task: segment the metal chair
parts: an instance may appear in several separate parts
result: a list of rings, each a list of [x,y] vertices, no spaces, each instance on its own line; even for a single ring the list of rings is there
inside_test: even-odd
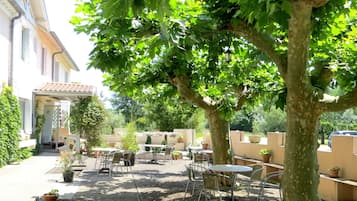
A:
[[[101,173],[108,173],[109,175],[111,174],[110,171],[110,165],[115,152],[108,152],[110,153],[103,154],[100,159],[99,165],[99,169],[97,173],[99,175]]]
[[[236,182],[237,182],[237,186],[242,187],[247,191],[248,195],[248,197],[250,196],[250,192],[253,186],[254,187],[259,187],[262,181],[262,173],[264,169],[265,168],[261,165],[257,164],[252,164],[247,166],[254,168],[253,169],[251,172],[243,172],[238,174]]]
[[[283,175],[283,171],[274,171],[276,172],[271,172],[266,175],[262,180],[260,187],[260,191],[257,200],[263,200],[264,196],[264,190],[267,189],[272,189],[272,188],[280,190],[279,191],[279,196],[280,200],[283,200],[282,191],[283,191],[283,187],[281,183],[281,180]]]
[[[193,163],[186,166],[186,168],[188,176],[188,180],[186,184],[184,198],[186,198],[186,196],[188,189],[189,186],[192,182],[192,195],[194,195],[195,188],[197,183],[200,185],[201,185],[203,181],[202,174],[203,172],[207,171],[207,168],[201,164]]]
[[[112,159],[110,166],[110,176],[112,176],[113,172],[115,173],[114,169],[116,168],[116,169],[118,173],[118,168],[120,167],[122,172],[122,170],[124,165],[124,159],[123,161],[124,156],[122,152],[115,152]]]
[[[160,152],[161,157],[162,155],[164,160],[168,160],[172,162],[172,156],[173,158],[172,153],[174,148],[169,146],[163,149],[165,150],[161,153]]]
[[[230,194],[230,193],[232,189],[232,185],[234,185],[231,177],[223,174],[215,173],[207,171],[207,172],[202,173],[203,181],[203,186],[200,192],[198,200],[202,199],[201,198],[202,192],[204,192],[205,198],[206,201],[209,195],[213,194],[214,197],[216,197],[215,194],[218,193],[219,195],[219,200],[223,200],[221,195],[223,191],[224,192]]]

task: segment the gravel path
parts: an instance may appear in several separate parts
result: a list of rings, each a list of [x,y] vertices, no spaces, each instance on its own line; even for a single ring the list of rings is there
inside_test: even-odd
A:
[[[160,164],[150,164],[145,160],[137,160],[132,170],[128,172],[118,173],[109,178],[108,174],[102,174],[98,175],[94,168],[94,159],[88,159],[87,168],[79,175],[80,183],[80,188],[73,198],[74,201],[158,201],[185,200],[198,200],[199,190],[196,190],[193,196],[188,192],[186,199],[184,197],[185,186],[188,179],[185,168],[185,165],[189,164],[192,161],[186,160],[160,161]],[[266,193],[268,196],[266,200],[276,200],[277,195],[278,195],[276,191],[270,191]],[[240,191],[235,195],[241,200],[248,200],[246,191]],[[255,200],[256,198],[250,200]]]

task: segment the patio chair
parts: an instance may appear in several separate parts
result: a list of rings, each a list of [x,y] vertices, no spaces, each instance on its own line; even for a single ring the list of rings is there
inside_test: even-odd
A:
[[[110,176],[112,176],[113,172],[115,173],[114,169],[115,170],[116,168],[116,172],[118,172],[118,168],[120,167],[122,172],[124,164],[124,156],[122,152],[115,152],[112,159],[110,166]]]
[[[193,163],[186,166],[186,167],[188,178],[188,180],[186,184],[184,198],[186,198],[186,196],[188,189],[189,186],[192,182],[192,195],[194,195],[194,193],[196,186],[197,182],[200,186],[201,185],[203,181],[202,174],[203,172],[207,171],[207,168],[201,164]]]
[[[205,196],[205,200],[207,201],[208,197],[212,195],[214,196],[212,197],[216,197],[216,193],[220,194],[219,195],[219,200],[223,200],[222,199],[221,193],[225,193],[230,195],[230,193],[232,189],[232,185],[235,185],[232,183],[232,179],[230,176],[222,174],[210,172],[211,171],[207,171],[203,173],[202,174],[203,182],[203,186],[200,192],[198,200],[202,199],[200,198],[203,192]]]
[[[248,197],[250,196],[250,192],[253,186],[254,187],[260,187],[260,185],[262,181],[262,173],[264,169],[265,168],[261,165],[257,164],[253,164],[249,165],[246,165],[253,168],[254,169],[250,172],[243,172],[238,174],[236,178],[236,183],[238,187],[242,187],[247,191],[248,195]]]
[[[271,172],[266,175],[262,180],[260,187],[260,191],[257,200],[263,200],[264,198],[264,190],[269,189],[275,189],[279,190],[279,196],[280,200],[284,200],[283,199],[282,193],[283,189],[281,182],[283,174],[283,171],[274,171],[276,172]]]
[[[172,162],[172,156],[173,158],[172,153],[174,148],[172,147],[166,147],[164,150],[164,152],[158,154],[164,157],[163,158],[164,160],[168,160]]]
[[[99,168],[99,169],[97,173],[99,175],[101,173],[108,173],[110,176],[110,165],[115,152],[111,151],[111,152],[104,154],[100,157]]]

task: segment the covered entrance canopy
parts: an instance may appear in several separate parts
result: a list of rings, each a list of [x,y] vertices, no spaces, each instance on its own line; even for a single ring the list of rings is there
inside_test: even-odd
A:
[[[35,122],[36,128],[41,130],[41,135],[39,136],[38,143],[45,145],[50,145],[50,147],[57,149],[59,144],[61,145],[68,136],[70,132],[69,126],[70,102],[79,98],[80,97],[86,97],[95,95],[96,91],[96,87],[89,85],[85,85],[78,83],[56,82],[51,82],[40,85],[37,89],[34,90],[34,94],[36,102],[36,109],[34,119],[38,120],[37,116],[43,116],[44,118],[43,122]],[[41,128],[37,127],[42,124]],[[79,147],[79,141],[78,144]]]
[[[51,83],[46,83],[41,86],[37,89],[36,88],[34,92],[36,96],[48,96],[62,100],[74,99],[78,97],[83,97],[95,95],[96,89],[94,86],[89,85],[85,85],[77,83],[57,82],[49,82]]]

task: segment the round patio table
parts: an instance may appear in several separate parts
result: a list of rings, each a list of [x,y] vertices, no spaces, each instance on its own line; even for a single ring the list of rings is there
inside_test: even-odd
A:
[[[214,165],[208,168],[211,170],[217,172],[221,172],[232,173],[232,181],[231,196],[231,200],[234,200],[234,189],[235,179],[236,173],[249,172],[251,172],[253,169],[250,167],[241,165],[223,164],[216,164],[218,165]]]

